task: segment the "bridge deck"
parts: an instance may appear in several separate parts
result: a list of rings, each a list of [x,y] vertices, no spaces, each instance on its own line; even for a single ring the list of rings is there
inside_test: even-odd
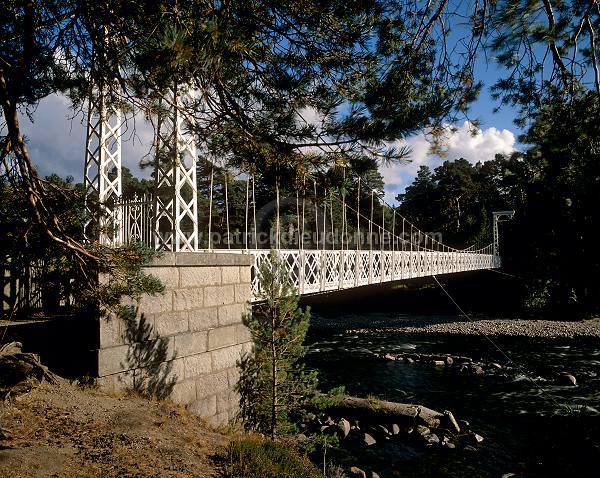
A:
[[[277,250],[277,254],[287,267],[290,279],[297,288],[300,294],[307,294],[346,289],[367,285],[429,276],[500,267],[500,257],[490,254],[463,252],[416,251],[314,250]],[[270,260],[270,250],[249,250],[254,258],[252,269],[252,301],[261,301],[261,294],[257,268],[266,261]]]

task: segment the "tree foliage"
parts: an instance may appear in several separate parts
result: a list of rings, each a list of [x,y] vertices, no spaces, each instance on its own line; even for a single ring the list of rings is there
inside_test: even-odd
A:
[[[246,321],[252,335],[254,346],[253,352],[242,359],[240,365],[241,377],[236,387],[240,395],[240,412],[246,426],[269,436],[273,439],[277,436],[294,430],[293,419],[316,393],[316,376],[314,372],[307,372],[299,361],[305,354],[303,343],[309,324],[310,312],[301,310],[298,306],[299,296],[290,281],[286,265],[273,251],[268,260],[259,267],[260,298],[263,301]]]
[[[519,202],[511,236],[509,265],[527,277],[530,290],[530,304],[560,314],[567,312],[575,315],[598,314],[600,307],[600,291],[597,278],[600,273],[600,257],[596,243],[596,226],[599,220],[597,206],[600,202],[600,164],[598,160],[600,151],[600,102],[597,95],[590,93],[569,102],[558,100],[541,110],[538,119],[522,140],[531,145],[523,159],[523,172],[517,179],[513,194]]]
[[[518,155],[507,157],[498,154],[494,160],[473,164],[462,158],[452,161],[445,161],[432,172],[428,166],[421,166],[413,183],[406,188],[405,192],[397,196],[399,203],[398,211],[408,219],[427,231],[443,233],[443,243],[462,248],[477,244],[483,247],[491,242],[491,213],[496,210],[512,209],[516,206],[511,185],[511,173],[520,175]]]
[[[471,61],[449,58],[438,38],[448,39],[451,33],[443,27],[442,13],[449,13],[445,0],[421,5],[405,0],[383,0],[322,2],[254,0],[216,2],[171,0],[151,1],[8,0],[0,14],[0,98],[5,122],[1,159],[9,170],[13,159],[25,189],[31,214],[44,226],[49,237],[72,250],[83,259],[95,257],[64,230],[52,209],[46,206],[46,189],[33,166],[20,125],[20,112],[31,112],[42,98],[58,91],[69,95],[77,108],[85,105],[87,96],[98,96],[130,113],[137,111],[159,117],[171,108],[167,91],[187,85],[197,91],[197,99],[182,106],[188,118],[193,118],[204,152],[253,170],[305,169],[309,165],[333,163],[364,155],[386,160],[403,158],[405,152],[390,146],[393,141],[465,110],[480,88],[470,73]]]
[[[596,226],[599,220],[597,204],[600,200],[600,164],[598,160],[600,149],[600,100],[593,91],[565,101],[559,97],[539,110],[536,120],[521,141],[528,146],[525,152],[516,152],[507,156],[499,155],[493,160],[473,165],[464,160],[446,161],[432,173],[423,166],[415,180],[398,199],[400,212],[420,223],[425,222],[431,230],[444,232],[444,239],[464,247],[479,237],[489,240],[489,218],[494,210],[516,210],[514,220],[503,225],[501,231],[501,252],[505,268],[524,280],[527,290],[526,305],[543,312],[578,317],[597,314],[600,308],[600,294],[597,277],[600,273],[600,258],[596,244]],[[457,200],[459,196],[463,205],[459,212]]]
[[[523,126],[532,124],[532,120],[545,104],[559,98],[566,101],[586,91],[593,91],[600,96],[600,85],[599,60],[600,48],[597,37],[600,25],[600,2],[595,0],[558,1],[554,0],[505,0],[494,2],[484,2],[484,8],[481,13],[482,23],[488,46],[497,62],[504,68],[506,73],[495,84],[493,89],[495,96],[504,102],[519,107],[520,114],[516,121]]]
[[[89,250],[101,260],[86,263],[87,267],[83,267],[73,251],[48,238],[42,225],[23,212],[27,210],[27,199],[18,180],[0,180],[0,247],[2,251],[0,265],[14,277],[27,281],[28,270],[35,273],[34,284],[40,295],[38,303],[46,313],[56,312],[61,304],[80,311],[92,308],[97,310],[98,306],[107,311],[117,310],[122,295],[136,297],[143,293],[155,294],[161,292],[163,287],[156,279],[143,273],[142,266],[154,257],[154,252],[139,245],[109,249],[91,245]],[[78,241],[82,240],[83,227],[87,219],[84,206],[84,191],[81,185],[74,185],[71,177],[65,180],[54,175],[44,179],[48,192],[48,204],[57,216],[66,232]],[[27,309],[17,310],[19,305],[16,301],[8,314],[20,312],[28,313]],[[100,274],[104,274],[104,280],[97,282]]]

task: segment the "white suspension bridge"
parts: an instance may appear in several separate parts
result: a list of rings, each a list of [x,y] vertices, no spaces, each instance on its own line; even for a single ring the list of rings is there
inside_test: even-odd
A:
[[[195,138],[188,133],[180,105],[189,104],[193,95],[188,89],[174,88],[165,101],[170,107],[171,114],[159,119],[156,136],[157,157],[168,157],[173,161],[155,161],[155,190],[152,196],[126,198],[122,196],[121,142],[123,119],[119,111],[103,103],[102,94],[91,97],[88,121],[84,178],[90,214],[99,219],[100,240],[106,244],[118,245],[135,242],[141,242],[158,250],[198,252],[205,251],[249,254],[253,256],[252,278],[253,300],[260,300],[259,267],[271,258],[271,249],[287,267],[289,279],[301,294],[311,294],[422,277],[500,267],[498,222],[512,216],[512,211],[502,211],[493,214],[493,243],[479,249],[469,248],[461,250],[445,245],[430,234],[424,233],[385,202],[379,193],[372,190],[369,217],[360,211],[360,177],[357,184],[356,207],[352,207],[346,194],[323,189],[321,215],[317,204],[309,203],[313,211],[315,241],[305,242],[307,195],[296,193],[296,242],[282,242],[279,186],[275,191],[275,243],[266,248],[259,247],[254,175],[246,174],[244,241],[236,248],[227,240],[224,250],[212,242],[213,194],[214,166],[211,172],[208,214],[208,243],[201,247],[199,237],[197,171]],[[228,239],[230,235],[230,213],[226,180],[224,186],[224,200]],[[333,203],[341,220],[341,236],[335,240]],[[350,216],[353,220],[351,227],[353,235],[360,236],[361,231],[368,231],[368,241],[353,239],[349,230]],[[380,223],[374,219],[375,196],[382,208]],[[317,185],[314,181],[311,201],[318,202]],[[92,208],[92,198],[100,204],[100,211]]]

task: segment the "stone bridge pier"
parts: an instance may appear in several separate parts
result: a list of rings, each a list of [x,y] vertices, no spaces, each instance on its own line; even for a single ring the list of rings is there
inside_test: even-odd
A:
[[[251,336],[242,319],[251,312],[251,272],[252,256],[245,254],[182,252],[168,252],[145,270],[160,279],[165,286],[165,293],[154,297],[146,296],[134,305],[136,312],[136,319],[116,317],[100,319],[97,358],[98,383],[104,390],[116,392],[128,389],[172,399],[216,425],[224,424],[233,419],[238,409],[238,397],[234,391],[239,375],[236,364],[242,354],[251,350]]]

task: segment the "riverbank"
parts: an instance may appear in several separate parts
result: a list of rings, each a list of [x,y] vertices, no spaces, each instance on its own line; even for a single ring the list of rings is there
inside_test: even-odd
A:
[[[222,452],[229,440],[227,435],[212,430],[198,418],[181,407],[165,401],[150,400],[132,395],[112,396],[92,388],[80,388],[60,378],[55,385],[44,383],[28,393],[7,398],[0,406],[0,476],[27,477],[55,476],[60,477],[113,477],[130,476],[213,477],[220,476],[212,457]]]
[[[576,322],[523,319],[478,319],[470,320],[458,317],[423,317],[416,319],[402,321],[407,325],[386,327],[354,328],[347,329],[344,333],[349,334],[412,333],[467,335],[479,335],[517,337],[544,338],[600,338],[600,319]]]

